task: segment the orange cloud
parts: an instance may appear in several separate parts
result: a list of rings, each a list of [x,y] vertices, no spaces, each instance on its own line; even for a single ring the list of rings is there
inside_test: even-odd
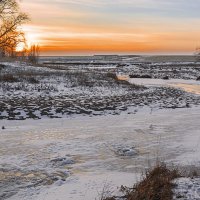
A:
[[[200,40],[200,19],[191,19],[177,20],[161,18],[156,18],[149,15],[148,17],[138,15],[132,16],[131,14],[121,13],[113,15],[108,15],[107,13],[95,12],[92,10],[86,10],[78,8],[62,7],[62,4],[49,4],[44,1],[40,5],[38,0],[33,2],[33,1],[28,0],[21,3],[23,10],[29,13],[32,19],[31,23],[22,27],[22,28],[26,34],[28,44],[39,44],[41,48],[41,53],[46,55],[51,54],[58,54],[81,52],[81,53],[88,52],[94,53],[97,52],[119,52],[141,53],[164,52],[190,52],[192,53]],[[141,6],[150,1],[146,0],[140,1],[134,0],[136,2]],[[121,2],[133,3],[133,1],[126,0]],[[94,1],[88,0],[84,1],[91,3]],[[101,4],[96,1],[97,7]],[[80,4],[81,1],[74,1]],[[67,1],[57,1],[65,3]],[[105,5],[107,1],[103,1]],[[75,2],[69,0],[68,2]]]
[[[139,35],[129,34],[75,34],[71,33],[69,34],[63,35],[59,37],[47,37],[43,39],[41,50],[47,54],[50,52],[67,52],[65,53],[72,52],[96,52],[100,51],[111,52],[134,52],[138,53],[147,52],[162,52],[166,51],[177,52],[183,52],[188,51],[192,52],[195,48],[196,45],[193,39],[196,37],[198,40],[198,36],[196,33],[192,34],[187,34],[187,33],[180,35],[179,33],[175,34],[176,33],[150,34],[143,34]]]

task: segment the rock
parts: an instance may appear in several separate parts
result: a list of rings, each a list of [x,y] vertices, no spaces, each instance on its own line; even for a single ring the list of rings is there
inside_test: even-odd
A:
[[[119,148],[116,153],[120,156],[126,156],[130,157],[133,156],[138,155],[137,149],[136,151],[135,148]]]
[[[2,130],[6,129],[5,128],[5,126],[2,126]]]
[[[63,157],[59,158],[56,158],[51,160],[50,162],[54,164],[52,165],[58,166],[71,165],[75,163],[75,162],[72,158],[68,157]]]
[[[198,76],[196,80],[199,81],[200,81],[200,75],[199,78]]]
[[[57,180],[55,183],[56,186],[61,186],[66,182],[62,180],[61,180]]]
[[[169,80],[169,78],[170,77],[166,76],[161,79],[165,80]]]
[[[186,103],[186,107],[189,108],[190,106],[190,104],[188,103]]]

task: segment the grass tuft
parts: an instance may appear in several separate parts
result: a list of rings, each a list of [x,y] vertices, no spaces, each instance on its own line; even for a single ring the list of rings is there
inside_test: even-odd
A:
[[[174,185],[172,181],[177,178],[181,176],[180,175],[177,169],[170,169],[164,164],[159,164],[151,170],[147,171],[142,181],[137,184],[132,188],[128,188],[123,186],[121,186],[121,190],[124,194],[123,198],[122,196],[121,198],[127,200],[172,200],[173,198],[173,189]],[[118,198],[113,197],[109,197],[104,200],[117,200]]]
[[[136,74],[132,74],[128,76],[131,78],[146,78],[151,79],[153,77],[150,75],[146,74],[142,75]]]
[[[11,74],[6,74],[2,76],[0,76],[0,82],[10,82],[11,83],[16,82],[19,80]]]

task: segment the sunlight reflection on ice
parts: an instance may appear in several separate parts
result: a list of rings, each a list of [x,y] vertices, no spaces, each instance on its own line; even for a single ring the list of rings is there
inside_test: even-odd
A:
[[[129,79],[129,82],[133,84],[143,85],[150,86],[169,86],[182,89],[186,91],[187,92],[200,95],[200,82],[193,80],[175,79],[166,80],[160,79],[149,79],[131,78],[133,79]]]

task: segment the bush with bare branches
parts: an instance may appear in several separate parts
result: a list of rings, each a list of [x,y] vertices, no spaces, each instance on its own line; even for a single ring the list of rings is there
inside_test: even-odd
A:
[[[25,39],[23,31],[20,30],[19,27],[28,20],[29,20],[28,16],[26,13],[22,13],[20,10],[18,2],[15,0],[0,0],[0,51],[1,57],[4,56],[14,56],[16,49],[17,45],[21,43],[25,43]]]
[[[35,44],[31,46],[27,51],[28,61],[32,63],[37,64],[39,59],[40,50],[39,45],[35,45]]]

